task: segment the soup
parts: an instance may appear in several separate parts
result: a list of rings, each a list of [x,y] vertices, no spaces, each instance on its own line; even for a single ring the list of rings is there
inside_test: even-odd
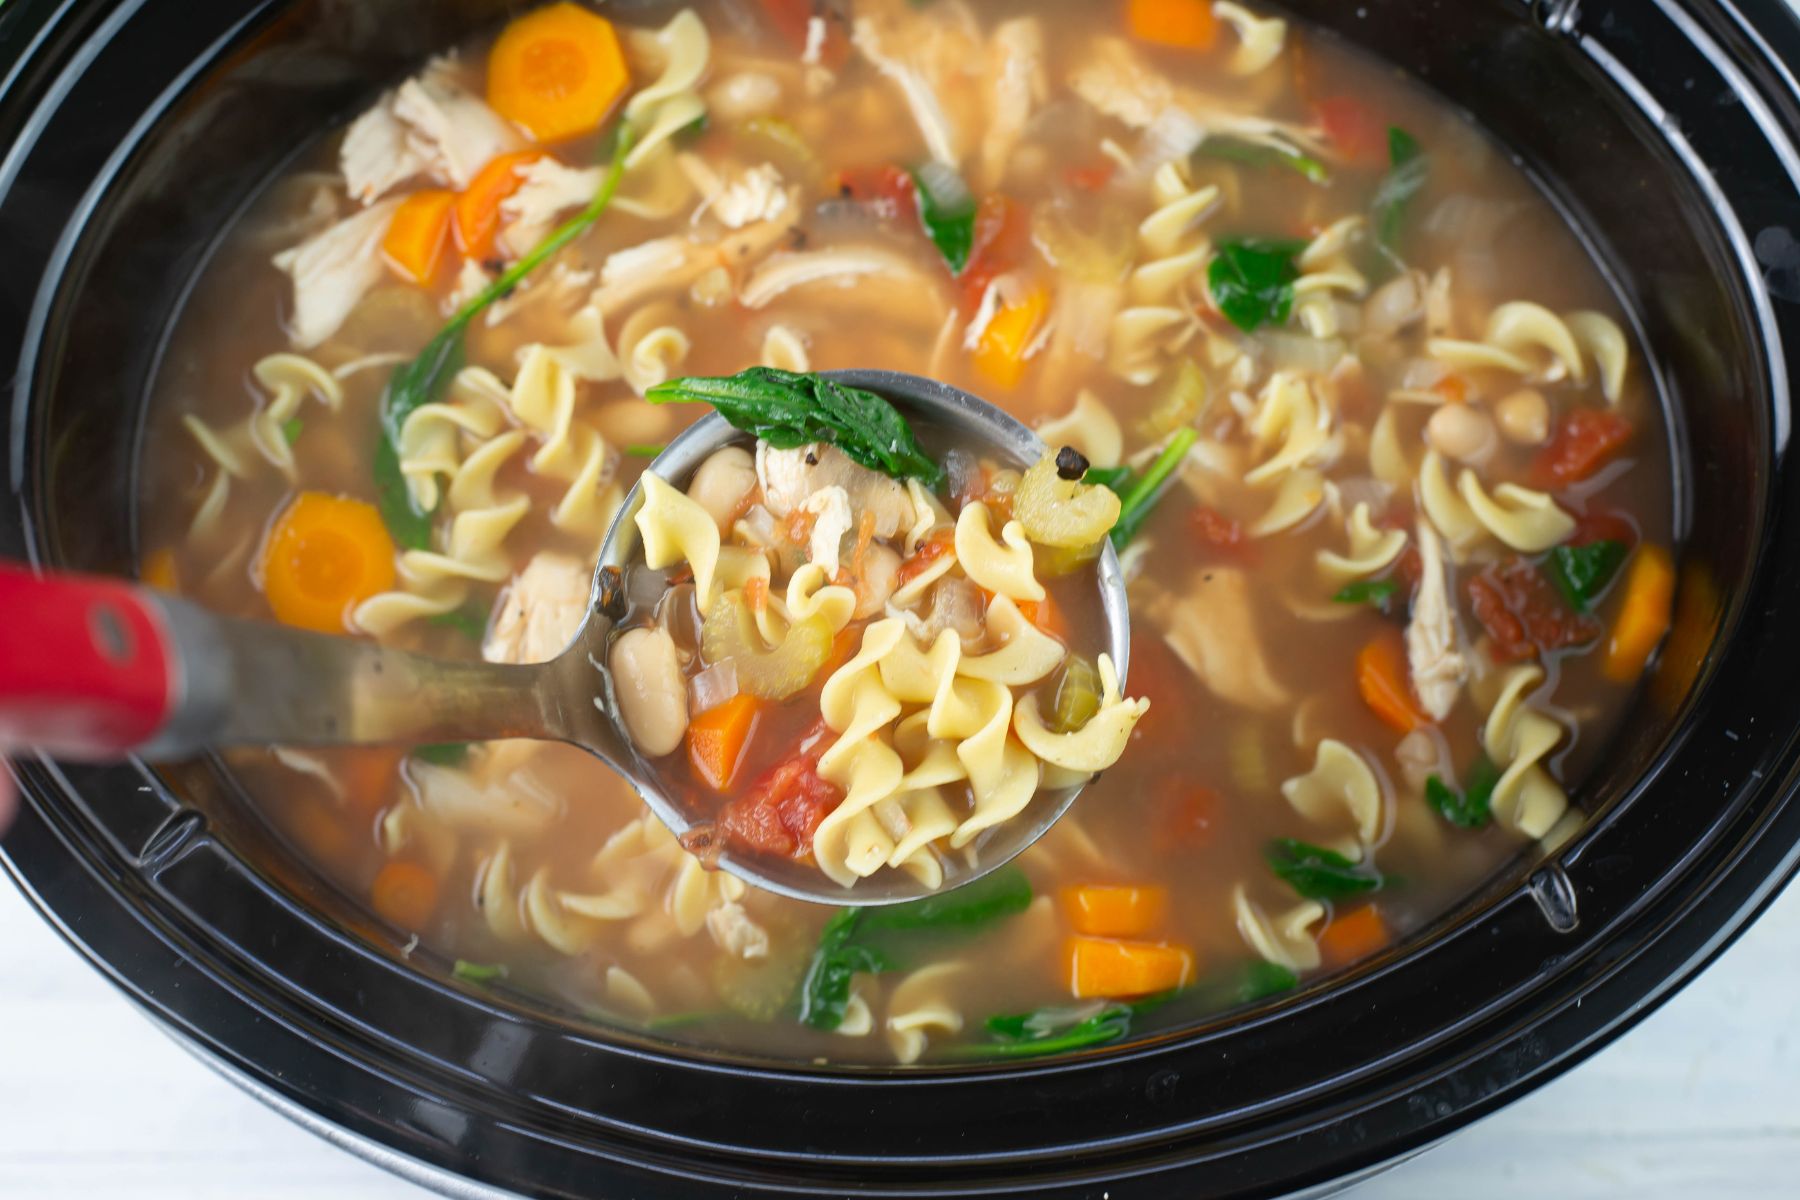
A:
[[[837,912],[756,892],[689,855],[606,768],[571,747],[515,742],[388,751],[241,751],[230,758],[252,796],[321,870],[473,985],[546,996],[596,1020],[758,1056],[888,1063],[1046,1054],[1099,1045],[1287,990],[1404,941],[1502,869],[1578,828],[1580,786],[1668,623],[1671,467],[1649,372],[1597,270],[1501,150],[1405,79],[1271,16],[1177,0],[965,6],[869,0],[846,6],[726,5],[615,14],[555,4],[430,64],[302,158],[221,241],[176,327],[153,407],[143,480],[145,577],[213,607],[455,656],[542,661],[568,641],[606,525],[647,460],[702,409],[643,398],[676,376],[881,366],[941,378],[1001,405],[1086,462],[1083,482],[1118,490],[1124,516],[1110,533],[1131,584],[1130,695],[1150,702],[1120,755],[1033,850],[979,882],[900,908]],[[750,743],[744,782],[763,777],[784,742]],[[715,694],[697,671],[682,680],[690,713]],[[1032,566],[1047,578],[1070,565],[1040,546]],[[659,770],[690,770],[687,736]],[[965,470],[966,498],[995,481]]]

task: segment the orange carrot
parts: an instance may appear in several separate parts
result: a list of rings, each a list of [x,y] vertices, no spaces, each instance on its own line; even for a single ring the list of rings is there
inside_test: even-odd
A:
[[[724,792],[729,788],[743,760],[745,751],[753,734],[760,708],[756,699],[747,693],[740,694],[694,717],[690,722],[687,733],[690,760],[697,775],[715,791]]]
[[[1171,47],[1201,51],[1212,49],[1218,34],[1218,23],[1209,0],[1127,0],[1127,18],[1131,33],[1140,40]]]
[[[1430,723],[1417,707],[1411,695],[1406,668],[1397,636],[1381,636],[1370,642],[1359,652],[1356,662],[1357,685],[1364,702],[1384,722],[1401,733]]]
[[[437,907],[439,887],[436,879],[431,872],[419,864],[403,860],[395,860],[384,865],[371,885],[370,902],[376,913],[394,925],[410,931],[417,931],[429,921]]]
[[[497,112],[521,126],[539,142],[560,141],[596,130],[629,84],[629,72],[614,28],[607,20],[574,3],[562,2],[539,8],[510,22],[496,41],[488,59],[487,102]]]
[[[399,778],[399,766],[406,752],[395,748],[356,748],[337,751],[330,764],[343,790],[345,803],[357,813],[370,814],[383,807],[394,792]]]
[[[1045,632],[1064,640],[1068,639],[1069,631],[1061,609],[1047,594],[1044,599],[1037,601],[1019,601],[1015,602],[1022,615],[1030,622]]]
[[[974,352],[974,365],[995,386],[1008,389],[1015,387],[1023,375],[1027,361],[1026,356],[1048,312],[1051,299],[1046,288],[1035,285],[1028,294],[996,311],[982,332]]]
[[[330,633],[348,632],[349,611],[363,600],[394,587],[396,550],[376,508],[367,502],[318,492],[300,492],[282,513],[264,544],[260,571],[264,593],[277,620],[293,626]]]
[[[1607,678],[1620,683],[1631,683],[1641,674],[1651,654],[1669,627],[1675,579],[1671,558],[1667,549],[1647,542],[1639,548],[1625,580],[1622,604],[1606,648],[1602,669]]]
[[[1138,941],[1125,941],[1079,936],[1068,939],[1066,946],[1071,992],[1077,998],[1140,996],[1182,986],[1194,977],[1195,962],[1193,952],[1184,946]]]
[[[173,594],[179,592],[179,572],[174,552],[165,546],[146,555],[141,566],[140,577],[145,584],[158,590]]]
[[[1072,926],[1078,933],[1103,937],[1141,937],[1159,925],[1167,909],[1168,889],[1159,886],[1103,885],[1079,885],[1063,889],[1063,900]]]
[[[281,824],[306,855],[317,862],[325,864],[342,864],[350,859],[352,848],[349,833],[342,813],[326,802],[303,800],[287,807],[282,815]]]
[[[426,189],[407,196],[396,210],[383,240],[382,249],[391,267],[404,278],[418,285],[429,285],[442,260],[456,197],[451,191],[437,189]]]
[[[501,218],[501,204],[522,185],[520,170],[546,155],[536,149],[498,155],[486,164],[455,199],[453,207],[453,226],[458,246],[465,255],[475,260],[494,257]]]
[[[1321,932],[1318,945],[1325,964],[1332,967],[1343,966],[1374,953],[1387,945],[1392,937],[1374,904],[1365,904],[1333,919]]]

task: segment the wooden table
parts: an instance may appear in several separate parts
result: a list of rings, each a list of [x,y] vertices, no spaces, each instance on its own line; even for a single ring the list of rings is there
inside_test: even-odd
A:
[[[1361,1188],[1358,1197],[1430,1200],[1541,1196],[1564,1200],[1696,1200],[1793,1194],[1800,1149],[1800,891],[1792,889],[1708,972],[1627,1037],[1563,1078],[1439,1147]],[[114,1200],[424,1200],[420,1190],[340,1151],[256,1104],[162,1036],[45,926],[10,885],[0,885],[0,1197]]]

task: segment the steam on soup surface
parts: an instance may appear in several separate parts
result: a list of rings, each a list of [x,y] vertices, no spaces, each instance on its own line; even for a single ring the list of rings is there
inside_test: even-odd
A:
[[[643,393],[672,376],[879,366],[941,377],[1007,407],[1125,496],[1115,538],[1132,581],[1131,695],[1150,700],[1121,757],[1016,867],[912,909],[840,914],[749,891],[685,853],[608,770],[571,748],[515,742],[400,752],[243,753],[233,760],[269,815],[342,886],[482,982],[549,995],[595,1018],[764,1055],[880,1061],[1046,1052],[1099,1043],[1290,987],[1404,939],[1514,858],[1573,831],[1577,791],[1668,620],[1670,467],[1644,361],[1595,269],[1502,152],[1428,96],[1338,46],[1226,4],[911,4],[868,0],[795,25],[750,3],[617,16],[559,3],[427,66],[271,189],[215,255],[174,335],[145,466],[145,575],[219,609],[356,634],[445,655],[548,659],[580,618],[592,560],[613,510],[651,452],[702,410],[649,404]],[[491,301],[459,326],[465,362],[424,391],[403,368],[485,287]],[[614,164],[623,172],[612,204],[520,281],[502,276],[604,188]],[[745,788],[764,778],[798,730],[771,719],[744,752]],[[825,553],[779,521],[760,527],[770,558],[805,564]],[[1012,478],[965,469],[961,499],[1004,504]],[[703,660],[682,671],[690,712],[719,694]],[[582,62],[565,80],[520,68],[528,62]],[[931,592],[884,616],[930,620]],[[659,769],[693,770],[689,737]],[[1068,565],[1040,550],[1033,567],[1046,579]],[[1070,643],[1099,628],[1075,612]]]

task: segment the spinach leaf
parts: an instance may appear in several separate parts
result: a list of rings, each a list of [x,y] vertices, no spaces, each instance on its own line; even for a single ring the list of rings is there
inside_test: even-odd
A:
[[[907,422],[886,400],[872,392],[840,384],[816,374],[791,372],[756,366],[732,376],[679,378],[654,386],[645,395],[651,403],[707,402],[733,426],[780,449],[791,449],[814,442],[828,442],[861,465],[896,478],[916,477],[934,489],[942,484],[944,472],[919,447]]]
[[[451,628],[479,643],[485,638],[488,620],[487,611],[470,608],[460,608],[436,615],[429,619],[429,624]]]
[[[470,747],[466,742],[419,745],[413,748],[412,755],[434,765],[445,766],[459,766],[467,757]]]
[[[1354,604],[1369,604],[1385,614],[1390,611],[1390,602],[1399,590],[1398,582],[1391,579],[1354,581],[1342,587],[1333,595],[1332,600],[1337,603]]]
[[[1380,875],[1332,850],[1292,838],[1283,838],[1272,841],[1265,850],[1265,859],[1273,872],[1303,898],[1329,900],[1375,891],[1381,887],[1383,881]]]
[[[1278,964],[1258,960],[1247,965],[1239,982],[1234,997],[1237,1003],[1246,1004],[1292,989],[1298,985],[1299,977],[1295,972]]]
[[[962,1057],[1036,1057],[1106,1044],[1120,1039],[1128,1033],[1134,1012],[1131,1005],[1114,1002],[1095,1007],[1091,1005],[1062,1009],[1041,1009],[1032,1013],[990,1017],[985,1025],[995,1040],[962,1048]]]
[[[507,977],[508,969],[504,964],[486,964],[457,959],[454,964],[452,974],[459,979],[476,983],[488,983]]]
[[[1388,128],[1390,169],[1377,186],[1371,205],[1374,214],[1377,233],[1381,245],[1391,251],[1398,242],[1402,223],[1408,203],[1424,187],[1429,171],[1429,162],[1416,139],[1406,131],[1396,126]]]
[[[888,968],[887,960],[871,949],[853,942],[862,913],[861,909],[842,909],[828,922],[821,934],[819,945],[802,981],[800,993],[800,1021],[814,1028],[827,1031],[836,1029],[842,1022],[849,999],[852,976],[858,972],[878,972]]]
[[[1545,573],[1572,608],[1578,612],[1587,612],[1594,601],[1612,579],[1626,558],[1627,547],[1617,540],[1601,540],[1578,546],[1557,546],[1552,549],[1542,565]]]
[[[666,448],[666,444],[627,444],[623,450],[624,454],[631,457],[654,458],[660,455]]]
[[[960,275],[966,267],[973,248],[977,206],[971,193],[954,170],[943,164],[934,163],[910,172],[915,185],[919,218],[922,227],[955,275]]]
[[[296,444],[304,429],[304,420],[297,416],[288,420],[281,425],[281,433],[284,441],[290,446]]]
[[[1265,324],[1281,324],[1290,314],[1294,298],[1292,284],[1300,275],[1295,259],[1306,244],[1302,241],[1255,239],[1223,239],[1208,267],[1208,285],[1214,303],[1235,326],[1248,333]]]
[[[863,933],[884,930],[944,930],[968,928],[1023,911],[1030,904],[1033,894],[1028,878],[1016,866],[1005,866],[967,885],[900,904],[865,910],[860,928]]]
[[[1499,768],[1484,754],[1478,756],[1470,768],[1466,790],[1459,792],[1435,774],[1428,778],[1425,791],[1427,801],[1449,822],[1463,828],[1481,828],[1491,820],[1491,795],[1501,775]]]
[[[475,296],[465,302],[414,359],[398,367],[390,377],[380,399],[376,449],[373,464],[378,507],[397,543],[408,549],[429,549],[434,513],[419,509],[401,469],[398,450],[400,433],[408,417],[419,408],[440,399],[465,360],[464,334],[469,323],[492,303],[516,288],[532,271],[588,229],[608,207],[620,183],[636,133],[629,123],[620,123],[616,139],[611,139],[612,161],[600,188],[590,202]]]
[[[1208,137],[1196,152],[1200,156],[1254,166],[1281,166],[1296,172],[1313,183],[1322,184],[1329,182],[1329,171],[1319,160],[1294,150],[1228,137]]]
[[[1141,529],[1197,437],[1197,431],[1190,427],[1184,427],[1176,432],[1164,449],[1142,475],[1132,479],[1121,493],[1121,513],[1110,534],[1114,546],[1122,548]]]

